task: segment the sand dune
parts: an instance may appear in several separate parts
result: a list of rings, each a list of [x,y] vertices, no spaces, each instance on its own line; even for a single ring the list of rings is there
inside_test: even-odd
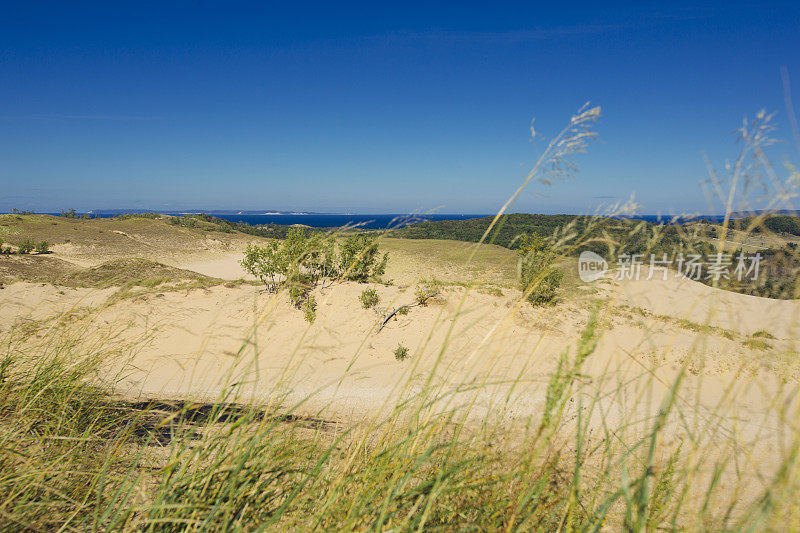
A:
[[[669,440],[681,440],[689,422],[719,440],[719,455],[731,446],[752,446],[754,463],[769,465],[787,434],[775,404],[794,405],[800,374],[796,356],[798,302],[769,300],[717,290],[685,279],[620,282],[606,280],[579,287],[556,306],[537,308],[519,302],[520,292],[505,285],[475,286],[445,285],[441,298],[392,319],[378,332],[385,309],[414,302],[414,280],[433,276],[443,279],[463,279],[466,274],[501,282],[506,250],[492,251],[491,262],[472,270],[451,259],[418,260],[422,244],[413,242],[411,251],[398,250],[387,277],[403,282],[396,285],[337,283],[314,289],[318,319],[310,326],[284,294],[270,294],[256,284],[229,284],[178,290],[158,287],[114,301],[115,289],[64,288],[45,283],[14,282],[0,291],[0,330],[27,327],[35,342],[47,342],[47,324],[68,314],[88,317],[83,333],[114,332],[114,340],[134,347],[124,360],[108,360],[104,376],[115,393],[131,398],[186,398],[215,400],[231,384],[240,396],[264,403],[278,398],[287,406],[302,402],[297,412],[353,421],[390,410],[398,399],[420,389],[430,377],[449,405],[470,405],[470,418],[478,422],[488,415],[503,418],[510,428],[521,428],[529,417],[541,414],[549,378],[564,352],[572,357],[593,306],[600,305],[602,332],[597,348],[582,368],[582,388],[567,407],[567,419],[576,416],[581,398],[600,398],[602,417],[592,421],[600,432],[607,423],[646,428],[682,368],[688,369],[679,400],[681,417],[664,436]],[[242,278],[238,253],[228,250],[198,256],[176,254],[169,262],[180,268],[227,280]],[[368,286],[381,296],[380,310],[363,309],[357,297]],[[770,332],[769,350],[749,341],[756,331]],[[401,344],[410,349],[410,359],[398,362],[392,353]]]

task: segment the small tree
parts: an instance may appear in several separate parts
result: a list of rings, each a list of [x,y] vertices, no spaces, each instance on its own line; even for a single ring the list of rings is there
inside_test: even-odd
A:
[[[36,250],[38,254],[46,254],[50,253],[50,243],[44,240],[39,242],[36,246]]]
[[[557,291],[563,278],[563,272],[555,267],[558,255],[546,239],[538,234],[522,235],[518,252],[518,274],[521,289],[530,303],[535,306],[552,303],[555,299]]]
[[[28,254],[35,249],[36,245],[33,241],[29,240],[24,240],[18,247],[18,254]]]

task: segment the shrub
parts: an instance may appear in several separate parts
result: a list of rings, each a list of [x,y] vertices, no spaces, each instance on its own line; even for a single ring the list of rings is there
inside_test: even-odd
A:
[[[308,292],[322,279],[343,279],[363,282],[384,272],[389,254],[384,254],[383,259],[377,263],[378,250],[375,238],[362,234],[351,235],[340,244],[338,250],[334,239],[325,237],[322,233],[308,233],[298,228],[292,228],[287,234],[285,239],[271,242],[264,247],[249,244],[240,264],[246,271],[260,280],[271,291],[276,291],[284,287],[288,288],[289,296],[293,304],[299,308],[306,302]]]
[[[303,302],[307,300],[308,295],[309,287],[303,284],[298,280],[288,285],[288,292],[291,302],[294,306],[299,308],[302,307]]]
[[[30,240],[24,240],[18,247],[18,254],[28,254],[36,248],[36,244]]]
[[[377,292],[373,289],[366,289],[360,294],[359,299],[364,309],[374,308],[379,302],[380,298]]]
[[[36,246],[36,250],[38,254],[46,254],[50,253],[50,243],[46,241],[40,241]]]
[[[394,356],[396,360],[402,361],[406,359],[409,355],[409,349],[401,344],[398,344],[398,347],[394,351]]]
[[[436,280],[428,280],[417,286],[415,290],[415,300],[418,305],[423,306],[427,305],[428,301],[440,295],[441,291],[441,283]]]
[[[378,249],[376,238],[366,234],[357,233],[349,236],[340,245],[339,265],[343,279],[354,281],[365,282],[371,277],[378,277],[384,273],[388,259],[388,253],[384,254],[380,262],[377,261]]]
[[[277,289],[277,281],[276,277],[285,273],[285,269],[280,256],[278,243],[272,242],[263,248],[249,244],[246,249],[245,256],[240,262],[241,266],[249,273],[260,280],[267,288],[271,292]]]
[[[311,324],[313,324],[316,318],[317,303],[313,295],[308,295],[303,305],[304,316],[305,320]]]
[[[558,289],[563,278],[563,272],[554,266],[558,256],[545,238],[537,234],[524,235],[520,240],[520,246],[518,252],[518,273],[521,289],[530,303],[535,306],[554,302]]]

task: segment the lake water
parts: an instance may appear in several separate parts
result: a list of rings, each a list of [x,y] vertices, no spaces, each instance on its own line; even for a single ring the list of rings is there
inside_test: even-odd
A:
[[[237,215],[222,214],[213,216],[235,222],[243,222],[251,225],[274,224],[288,225],[300,224],[312,227],[327,228],[347,226],[354,226],[367,229],[381,229],[392,228],[424,221],[457,220],[463,220],[488,216],[479,214],[472,215],[450,214],[405,215],[393,214],[358,215],[354,214],[296,214],[274,215]]]
[[[359,214],[233,214],[227,213],[221,214],[211,212],[212,216],[234,222],[240,222],[252,225],[274,224],[285,225],[299,224],[311,227],[324,228],[351,226],[367,229],[379,229],[394,228],[423,221],[462,220],[492,216],[485,214],[434,214],[414,215],[392,214],[373,214],[369,215]],[[672,223],[671,217],[658,215],[634,215],[629,218],[655,223]],[[677,223],[685,222],[702,218],[717,223],[722,222],[724,217],[720,215],[704,215],[699,217],[682,217]],[[115,216],[120,213],[97,213],[92,216],[104,218]],[[186,214],[174,212],[165,214],[175,215]],[[49,213],[55,215],[59,213]]]

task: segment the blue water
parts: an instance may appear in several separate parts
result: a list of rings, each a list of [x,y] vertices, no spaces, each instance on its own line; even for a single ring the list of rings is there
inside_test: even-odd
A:
[[[226,213],[222,214],[210,212],[212,216],[234,222],[240,222],[252,225],[274,224],[285,225],[301,224],[309,227],[327,228],[351,226],[367,229],[379,229],[394,228],[425,221],[462,220],[492,216],[484,214],[427,214],[421,215],[375,214],[370,215],[358,214],[234,214]],[[634,215],[627,218],[665,224],[672,223],[672,217],[657,215]],[[686,222],[700,218],[719,223],[725,218],[720,215],[704,215],[697,217],[681,217],[676,223]],[[115,216],[120,213],[94,213],[94,217],[106,218]],[[186,214],[174,212],[165,214],[175,215]],[[55,215],[59,213],[49,213]]]
[[[312,227],[327,228],[350,226],[367,229],[379,229],[394,228],[424,221],[463,220],[488,216],[483,214],[466,215],[460,214],[436,214],[414,215],[384,214],[365,215],[361,214],[217,214],[213,212],[209,215],[234,222],[241,222],[251,225],[275,224],[284,225],[300,224]],[[93,217],[106,218],[115,216],[119,213],[95,213]],[[186,213],[164,213],[171,215],[178,215]]]
[[[413,215],[382,214],[368,215],[342,214],[296,214],[274,215],[234,215],[222,214],[213,216],[235,222],[243,222],[250,225],[275,224],[287,225],[300,224],[313,227],[326,228],[348,226],[355,226],[366,229],[379,229],[394,228],[423,221],[458,220],[483,217],[487,215],[434,214],[426,215]]]

